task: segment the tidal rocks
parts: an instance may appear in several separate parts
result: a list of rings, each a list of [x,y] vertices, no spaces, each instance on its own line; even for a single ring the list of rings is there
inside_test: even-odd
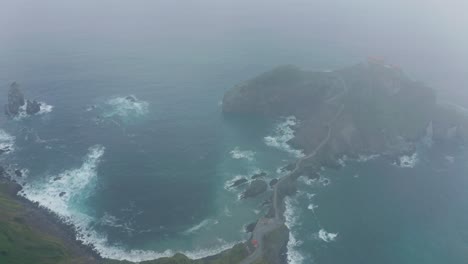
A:
[[[134,96],[130,95],[131,96],[127,96],[125,99],[130,102],[135,103],[137,100]]]
[[[60,192],[59,195],[59,197],[63,197],[66,193],[67,192]]]
[[[28,115],[34,115],[40,113],[41,109],[41,103],[35,100],[26,100],[17,83],[13,82],[10,87],[8,94],[8,101],[5,107],[5,114],[12,118],[19,116]]]
[[[262,173],[253,174],[255,175],[251,176],[251,179],[254,180],[260,178],[266,177],[268,175],[264,172],[260,172]]]
[[[265,181],[258,179],[253,181],[252,181],[247,189],[242,193],[241,197],[242,199],[251,198],[255,197],[266,191],[268,189],[268,185]]]
[[[29,100],[27,100],[26,112],[28,115],[32,115],[36,114],[41,111],[41,107],[40,103],[35,100],[31,101]]]
[[[256,222],[252,222],[254,223],[251,223],[245,226],[245,229],[246,233],[251,233],[253,232],[255,228],[257,223]]]
[[[242,179],[239,179],[233,182],[229,187],[231,188],[238,187],[248,182],[249,181],[245,178],[240,178]]]
[[[10,86],[10,88],[8,94],[8,102],[6,106],[5,107],[5,111],[8,116],[15,116],[19,114],[20,110],[21,107],[25,105],[25,101],[24,96],[20,89],[19,90],[19,85],[15,82],[13,82]]]
[[[23,175],[22,171],[18,169],[17,168],[14,172],[17,177],[22,177]]]
[[[279,179],[274,178],[276,179],[272,179],[269,184],[270,187],[272,188],[277,184],[278,180]]]

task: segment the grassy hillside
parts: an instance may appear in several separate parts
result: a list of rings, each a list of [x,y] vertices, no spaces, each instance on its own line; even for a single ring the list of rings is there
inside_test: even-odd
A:
[[[36,264],[65,263],[85,263],[84,260],[78,257],[74,257],[59,238],[53,237],[31,227],[25,223],[25,219],[27,212],[25,208],[19,203],[9,197],[6,191],[6,185],[0,182],[0,263],[17,264],[23,264],[32,263]]]

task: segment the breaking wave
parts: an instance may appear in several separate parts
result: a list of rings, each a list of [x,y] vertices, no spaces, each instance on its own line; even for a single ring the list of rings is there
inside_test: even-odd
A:
[[[106,103],[106,110],[103,117],[117,117],[122,119],[141,116],[146,115],[149,111],[149,103],[145,101],[140,100],[132,95],[122,97],[116,97],[109,99]]]
[[[328,232],[323,229],[320,229],[318,233],[318,237],[325,242],[327,242],[327,243],[335,241],[335,240],[338,235],[338,233],[332,233]]]
[[[224,187],[225,190],[231,191],[236,189],[235,186],[233,186],[234,183],[239,180],[246,179],[246,182],[242,184],[238,185],[240,186],[246,184],[248,181],[247,177],[242,175],[236,175],[235,177],[225,182]]]
[[[40,106],[40,110],[34,115],[43,115],[52,112],[53,108],[55,108],[51,105],[46,104],[48,103],[42,102],[38,102]],[[28,103],[28,101],[26,101],[24,105],[19,108],[18,116],[17,114],[14,118],[14,120],[21,120],[25,118],[30,117],[30,115],[28,115],[26,111]]]
[[[365,162],[373,160],[378,158],[381,156],[378,154],[372,154],[370,155],[359,155],[357,161],[358,162]]]
[[[248,150],[241,150],[237,147],[235,147],[231,152],[230,150],[231,157],[235,159],[245,159],[249,161],[253,161],[254,159],[255,152]]]
[[[285,197],[285,210],[284,214],[285,218],[285,224],[288,228],[290,230],[289,234],[289,238],[287,246],[287,262],[290,264],[302,264],[305,258],[297,249],[297,247],[301,246],[303,242],[297,239],[294,231],[293,230],[294,226],[296,226],[298,221],[298,216],[296,207],[293,203],[293,199],[289,197]]]
[[[204,220],[198,224],[195,225],[184,231],[183,234],[186,235],[192,234],[202,229],[204,229],[212,225],[218,224],[218,220],[212,219],[206,219]]]
[[[298,158],[304,157],[304,154],[302,150],[298,150],[291,147],[288,143],[290,140],[294,138],[294,131],[293,127],[297,125],[297,119],[293,116],[288,116],[284,122],[277,124],[274,131],[274,135],[264,137],[264,141],[266,145],[285,151]]]
[[[14,151],[15,138],[16,137],[12,136],[6,132],[4,130],[0,129],[0,154],[4,153],[8,153]]]
[[[402,168],[414,168],[418,162],[419,160],[418,154],[416,152],[410,156],[406,155],[399,157],[398,161],[393,164],[395,165]]]

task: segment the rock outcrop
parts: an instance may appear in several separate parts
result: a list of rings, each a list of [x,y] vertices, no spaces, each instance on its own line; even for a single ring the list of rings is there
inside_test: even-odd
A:
[[[241,197],[242,199],[251,198],[255,197],[266,191],[268,189],[268,185],[265,181],[258,179],[253,181],[252,181],[247,189],[242,193]]]
[[[20,108],[24,106],[26,102],[25,101],[24,96],[20,89],[19,90],[19,85],[15,82],[13,82],[10,86],[10,88],[8,94],[8,102],[6,106],[5,107],[5,113],[9,116],[15,116],[19,114],[20,110]]]
[[[5,114],[10,117],[13,118],[20,115],[33,115],[38,114],[41,110],[41,103],[35,100],[26,100],[17,83],[13,82],[10,86],[8,93],[8,101],[5,107]]]
[[[40,103],[34,100],[33,101],[27,100],[26,114],[27,113],[29,115],[33,115],[39,113],[41,109],[40,106],[41,106]]]
[[[229,187],[231,188],[238,187],[248,182],[249,181],[245,178],[240,178],[242,179],[239,179],[233,182]]]
[[[437,104],[434,90],[419,82],[412,80],[398,68],[375,61],[369,61],[346,68],[329,72],[321,72],[305,71],[293,66],[282,66],[265,73],[229,90],[223,98],[223,110],[224,114],[249,115],[276,117],[294,115],[300,122],[296,130],[294,139],[287,143],[310,154],[328,134],[328,123],[342,107],[343,110],[334,123],[331,137],[325,149],[311,167],[318,165],[337,167],[336,160],[341,156],[356,157],[360,155],[382,154],[397,155],[413,150],[417,142],[426,135],[430,123],[433,140],[447,140],[466,141],[468,137],[468,125],[467,112],[462,115],[449,108]]]

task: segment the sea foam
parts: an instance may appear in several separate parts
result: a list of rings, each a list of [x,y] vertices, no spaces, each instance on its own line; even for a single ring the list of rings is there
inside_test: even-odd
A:
[[[289,234],[289,238],[287,246],[287,260],[288,264],[301,264],[304,260],[304,256],[299,252],[297,248],[302,245],[303,242],[297,238],[295,233],[293,229],[297,224],[298,218],[298,214],[297,209],[294,203],[296,201],[289,197],[285,197],[285,210],[284,214],[285,218],[285,224],[288,228],[290,230]]]
[[[248,150],[240,150],[239,147],[235,147],[231,152],[230,150],[231,157],[234,159],[245,159],[249,161],[253,161],[254,159],[255,152]]]
[[[264,141],[266,145],[285,151],[298,158],[304,157],[303,151],[292,148],[287,142],[294,138],[294,131],[293,127],[297,125],[297,119],[293,116],[288,116],[283,122],[279,123],[275,126],[274,135],[264,137]]]
[[[335,241],[335,240],[338,235],[338,233],[332,233],[325,231],[327,230],[321,229],[320,229],[318,233],[318,237],[325,242],[327,242],[327,243]]]
[[[52,112],[53,108],[55,108],[51,105],[46,104],[48,103],[42,102],[38,102],[40,106],[40,108],[39,112],[36,113],[36,115],[43,115]],[[22,106],[19,108],[19,112],[18,113],[14,118],[14,120],[21,120],[30,117],[30,115],[28,115],[26,111],[28,102],[26,100],[26,103]]]
[[[3,153],[8,153],[12,151],[14,151],[15,139],[15,138],[16,137],[12,136],[6,132],[4,130],[0,129],[0,151],[5,152]]]
[[[398,162],[396,162],[393,164],[402,168],[414,168],[418,162],[419,160],[418,154],[416,152],[410,156],[406,155],[399,157],[399,158]]]
[[[110,99],[106,101],[106,107],[107,109],[104,114],[105,117],[111,117],[128,118],[141,116],[146,115],[149,111],[149,103],[145,101],[139,99],[132,95],[128,96],[120,97],[115,97]]]

